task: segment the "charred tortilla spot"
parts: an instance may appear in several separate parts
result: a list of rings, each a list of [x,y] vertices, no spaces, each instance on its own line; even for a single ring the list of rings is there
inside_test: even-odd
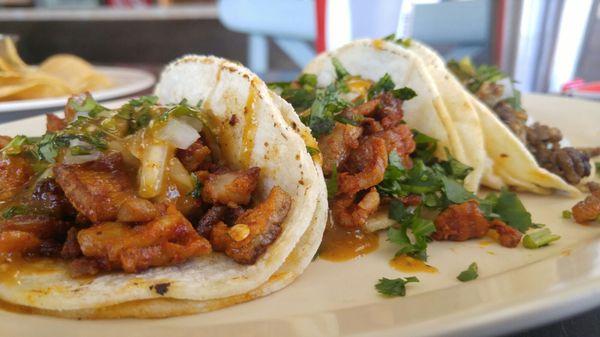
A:
[[[231,126],[235,126],[238,122],[239,121],[237,117],[238,116],[234,114],[230,117],[229,121],[229,125]]]
[[[162,296],[167,293],[169,288],[171,284],[168,282],[166,283],[158,283],[149,287],[149,289],[154,291],[158,294]]]
[[[501,158],[507,158],[510,156],[508,154],[502,153],[500,155]]]

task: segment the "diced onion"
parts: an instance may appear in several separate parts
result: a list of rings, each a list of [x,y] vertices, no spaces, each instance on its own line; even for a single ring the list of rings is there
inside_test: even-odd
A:
[[[87,162],[96,160],[100,158],[101,154],[98,150],[92,153],[84,155],[72,155],[69,150],[68,152],[67,150],[64,157],[62,162],[69,165],[72,164],[79,164]]]
[[[165,126],[157,132],[156,136],[157,138],[171,143],[174,147],[182,149],[186,149],[196,141],[200,136],[196,130],[191,126],[185,123],[177,118],[174,118],[169,120]]]
[[[176,119],[178,119],[183,122],[189,125],[199,132],[202,130],[203,126],[203,124],[200,120],[200,119],[190,116],[181,116]]]
[[[167,143],[156,143],[148,144],[145,149],[142,158],[139,175],[139,195],[144,198],[152,198],[158,195],[161,191],[165,182],[165,173],[168,163],[169,157],[173,154]]]
[[[176,185],[178,189],[182,194],[186,194],[192,191],[195,187],[195,183],[192,178],[190,174],[183,165],[177,158],[174,157],[169,160],[169,176],[172,182]]]
[[[497,85],[501,85],[503,88],[502,93],[495,101],[491,102],[493,106],[494,105],[501,101],[502,101],[506,99],[511,98],[515,95],[514,94],[513,84],[510,78],[506,77],[496,82]]]

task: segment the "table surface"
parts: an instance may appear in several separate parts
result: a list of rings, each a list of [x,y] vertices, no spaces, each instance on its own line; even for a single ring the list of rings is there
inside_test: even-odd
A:
[[[591,310],[556,322],[503,336],[504,337],[600,337],[600,306]],[[35,111],[29,111],[0,114],[0,123],[11,121],[41,114],[52,111],[46,111],[39,110]],[[148,94],[152,91],[148,90],[139,94]]]

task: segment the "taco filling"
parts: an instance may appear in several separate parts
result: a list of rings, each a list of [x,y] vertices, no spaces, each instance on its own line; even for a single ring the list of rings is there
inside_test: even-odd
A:
[[[464,188],[464,179],[472,169],[452,157],[447,149],[445,159],[436,158],[437,140],[409,127],[404,120],[403,103],[419,94],[407,87],[397,88],[388,73],[375,82],[350,74],[336,58],[331,59],[336,72],[336,81],[325,87],[318,87],[316,74],[303,74],[295,81],[288,83],[273,83],[270,87],[293,105],[303,122],[311,128],[313,135],[317,138],[330,200],[331,226],[353,230],[370,231],[369,221],[379,212],[386,211],[394,224],[388,229],[388,239],[401,247],[397,254],[405,254],[425,260],[427,243],[432,240],[463,241],[484,236],[491,230],[496,232],[499,244],[508,247],[517,247],[523,233],[532,225],[530,217],[514,193],[505,190],[482,199]],[[502,216],[508,208],[517,210],[513,217]],[[328,241],[326,232],[324,243]]]
[[[187,104],[159,105],[156,97],[148,96],[132,100],[118,109],[106,109],[87,94],[70,98],[65,110],[65,119],[47,114],[47,133],[40,137],[17,136],[13,138],[3,137],[0,164],[0,258],[7,260],[18,258],[47,257],[69,261],[72,276],[91,275],[111,271],[137,273],[150,268],[177,264],[215,251],[223,252],[239,264],[253,264],[278,237],[292,202],[290,195],[277,186],[272,186],[265,199],[255,196],[262,170],[256,166],[242,169],[228,165],[219,155],[219,147],[210,129],[206,127],[201,108]]]
[[[492,110],[496,115],[515,135],[527,148],[540,166],[559,176],[572,185],[577,185],[592,173],[590,157],[600,155],[600,147],[596,148],[579,149],[561,144],[563,137],[561,131],[557,128],[542,124],[538,122],[529,125],[527,111],[522,107],[520,93],[513,85],[513,81],[505,74],[495,67],[484,65],[475,67],[468,58],[459,61],[453,60],[449,61],[447,65],[449,70],[459,79],[466,88]]]

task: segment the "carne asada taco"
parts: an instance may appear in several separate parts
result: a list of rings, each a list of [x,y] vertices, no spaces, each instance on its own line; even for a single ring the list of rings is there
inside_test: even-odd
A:
[[[327,211],[326,189],[320,167],[315,164],[305,144],[310,142],[309,135],[290,123],[296,120],[280,110],[281,102],[275,102],[264,82],[244,67],[216,57],[186,56],[170,64],[163,72],[154,96],[135,99],[116,109],[105,108],[86,95],[71,98],[65,110],[65,119],[48,114],[47,133],[41,137],[17,136],[11,139],[3,138],[0,166],[1,183],[0,256],[0,300],[33,312],[70,317],[163,317],[212,310],[266,295],[287,285],[304,270],[316,252],[324,229]]]
[[[566,192],[572,195],[578,195],[579,191],[575,186],[581,186],[593,176],[594,166],[589,157],[599,154],[599,148],[578,149],[564,145],[563,137],[559,129],[539,123],[531,123],[521,103],[520,92],[514,88],[513,83],[509,77],[493,66],[482,65],[476,69],[468,58],[460,61],[448,61],[448,73],[452,72],[464,86],[463,90],[471,95],[471,101],[479,115],[486,143],[486,151],[493,163],[492,170],[495,175],[500,176],[504,184],[535,193],[550,193],[552,189]]]

